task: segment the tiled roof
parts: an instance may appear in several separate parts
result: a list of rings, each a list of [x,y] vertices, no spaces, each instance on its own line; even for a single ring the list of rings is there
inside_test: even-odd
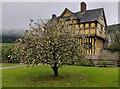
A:
[[[66,8],[65,9],[61,15],[57,17],[51,19],[54,19],[59,20],[59,18],[61,18],[66,11],[67,11],[73,15],[74,17],[74,19],[80,19],[80,23],[94,21],[98,21],[101,14],[103,11],[103,15],[104,13],[104,9],[102,8],[95,9],[91,10],[86,10],[83,14],[81,11],[77,12],[75,12],[75,13]],[[103,16],[105,20],[105,24],[107,25],[105,17],[105,15],[104,15]]]
[[[74,13],[74,15],[78,20],[79,18],[81,23],[84,22],[94,21],[98,21],[99,18],[101,13],[103,10],[103,8],[101,8],[99,9],[87,10],[83,13],[81,13],[81,11]]]

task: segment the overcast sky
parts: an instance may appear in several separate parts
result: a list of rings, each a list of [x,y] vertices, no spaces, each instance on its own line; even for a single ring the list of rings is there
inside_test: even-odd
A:
[[[2,28],[5,29],[28,29],[29,19],[29,18],[36,19],[40,17],[40,18],[45,19],[50,19],[52,14],[55,13],[53,14],[60,15],[62,13],[65,8],[67,8],[74,12],[80,11],[80,2],[44,2],[46,3],[40,2],[3,2],[2,5]],[[104,8],[107,22],[108,25],[113,24],[119,23],[118,22],[118,3],[116,2],[87,2],[87,8],[88,10],[91,9]]]

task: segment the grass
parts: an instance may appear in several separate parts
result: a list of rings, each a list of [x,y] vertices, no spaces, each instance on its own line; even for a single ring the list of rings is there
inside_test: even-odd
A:
[[[0,82],[2,81],[3,88],[4,87],[118,87],[118,68],[106,68],[90,67],[72,66],[66,66],[62,68],[59,69],[59,77],[53,77],[53,73],[52,69],[47,66],[41,66],[43,65],[39,66],[38,66],[26,68],[21,68],[7,69],[0,71],[0,74],[1,72],[3,76],[1,77],[0,75]],[[14,43],[3,43],[1,44],[0,45],[6,50],[14,45]],[[20,65],[18,64],[2,64],[3,67],[14,66]],[[0,65],[1,67],[1,63]]]
[[[5,49],[13,47],[15,43],[0,43],[0,50],[2,50],[2,48],[7,48]]]
[[[12,48],[13,47],[15,43],[0,43],[0,51],[2,51],[2,49],[6,49],[7,51],[8,48]]]
[[[0,45],[5,46],[13,46],[15,44],[13,43],[0,43]]]
[[[2,85],[2,71],[0,69],[0,89],[1,89]]]
[[[7,64],[3,63],[4,64],[0,64],[0,66],[5,67],[16,66],[20,66],[20,64],[11,64],[13,63],[9,64],[11,63]]]
[[[2,66],[2,63],[0,63],[0,66]]]
[[[0,43],[0,50],[2,50],[2,48],[7,48],[5,49],[10,48],[14,46],[14,43]]]
[[[3,77],[2,80],[3,87],[118,87],[118,68],[106,68],[90,67],[72,66],[66,66],[62,68],[59,69],[59,77],[53,77],[53,73],[52,69],[47,66],[40,65],[40,66],[31,67],[25,68],[20,68],[8,69],[2,70]]]
[[[14,46],[14,43],[0,43],[0,56],[2,56],[8,49],[12,48]],[[17,65],[17,64],[2,64],[0,63],[0,69],[1,67],[8,67],[9,66]],[[0,70],[0,89],[2,85],[2,71]],[[3,51],[4,50],[4,52]],[[0,57],[1,58],[1,57]],[[3,57],[2,58],[3,58]]]

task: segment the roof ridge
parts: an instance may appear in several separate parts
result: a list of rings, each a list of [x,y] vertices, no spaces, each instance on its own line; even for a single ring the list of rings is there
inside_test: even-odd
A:
[[[103,9],[105,8],[96,8],[98,9],[94,9],[86,10],[87,11],[93,11]],[[82,11],[77,11],[79,12],[72,12],[75,14],[80,12]]]
[[[68,10],[73,13],[70,9],[66,8],[63,10]]]

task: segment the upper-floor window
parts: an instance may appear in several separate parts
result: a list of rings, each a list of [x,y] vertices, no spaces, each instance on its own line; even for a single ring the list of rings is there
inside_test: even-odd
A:
[[[65,16],[65,20],[68,21],[70,20],[70,16]]]

